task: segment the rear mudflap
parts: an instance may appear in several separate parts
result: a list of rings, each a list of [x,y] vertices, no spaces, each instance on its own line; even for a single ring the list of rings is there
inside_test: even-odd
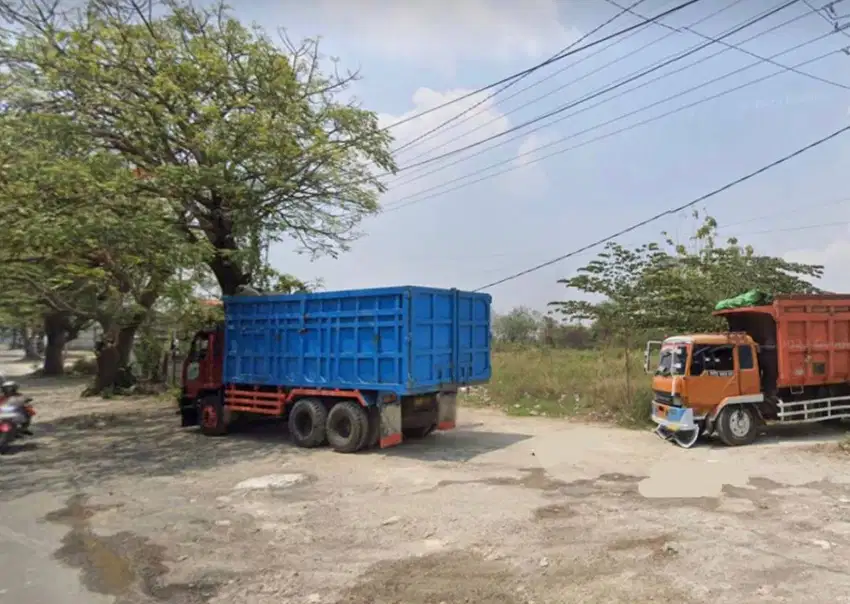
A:
[[[379,445],[382,449],[394,446],[399,444],[403,441],[402,430],[402,407],[399,401],[392,403],[382,403],[379,408],[380,410],[380,434]]]
[[[437,428],[440,430],[449,430],[455,428],[456,424],[457,391],[451,392],[441,392],[437,394],[438,408],[438,419]]]

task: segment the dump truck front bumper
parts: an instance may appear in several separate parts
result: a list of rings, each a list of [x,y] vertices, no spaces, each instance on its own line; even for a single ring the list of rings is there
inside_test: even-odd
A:
[[[693,409],[685,407],[678,407],[664,404],[657,402],[652,402],[652,421],[670,432],[689,431],[698,429],[699,427],[694,416]]]
[[[672,441],[684,448],[689,448],[695,444],[699,437],[702,427],[700,423],[701,418],[696,418],[691,408],[668,405],[654,401],[652,405],[652,420],[658,425],[654,433],[664,440]]]

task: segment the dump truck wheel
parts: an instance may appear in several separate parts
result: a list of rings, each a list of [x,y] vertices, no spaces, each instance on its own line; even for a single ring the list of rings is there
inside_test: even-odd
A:
[[[207,436],[221,436],[227,433],[227,424],[223,405],[217,397],[210,397],[203,400],[200,405],[200,429],[202,433]]]
[[[327,426],[326,430],[329,443],[335,451],[343,453],[354,453],[365,445],[369,432],[369,424],[367,412],[360,404],[354,401],[343,401],[333,406],[327,418]]]
[[[751,406],[745,405],[736,405],[723,408],[717,421],[716,429],[721,441],[728,446],[738,446],[750,444],[757,438],[759,429],[759,416]]]
[[[320,399],[306,398],[296,402],[290,410],[288,420],[288,427],[292,440],[298,447],[313,448],[323,445],[326,439],[326,425],[328,414],[326,407]]]
[[[380,414],[377,408],[373,406],[368,408],[366,412],[367,417],[368,429],[365,431],[362,444],[358,450],[369,449],[377,446],[380,440],[381,419]]]

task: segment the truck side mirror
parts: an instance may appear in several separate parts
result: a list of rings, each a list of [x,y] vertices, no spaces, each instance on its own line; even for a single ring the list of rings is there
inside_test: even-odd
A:
[[[650,374],[654,372],[651,368],[651,354],[654,347],[660,347],[662,343],[661,341],[648,341],[646,344],[644,354],[644,369],[645,373]]]

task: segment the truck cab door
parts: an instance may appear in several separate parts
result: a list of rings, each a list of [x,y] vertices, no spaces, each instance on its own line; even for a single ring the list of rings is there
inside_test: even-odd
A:
[[[761,390],[761,383],[759,367],[756,362],[756,355],[752,345],[748,344],[743,344],[736,347],[737,361],[737,370],[739,378],[739,386],[740,394],[745,395],[758,394]]]
[[[194,338],[191,344],[190,349],[184,364],[183,375],[184,389],[188,397],[195,398],[206,380],[208,369],[205,362],[209,354],[209,334],[205,332],[199,332]]]
[[[694,408],[695,415],[703,415],[710,412],[727,397],[739,395],[739,383],[735,365],[735,348],[732,344],[716,345],[696,344],[693,348],[688,372],[687,385],[687,406]]]

